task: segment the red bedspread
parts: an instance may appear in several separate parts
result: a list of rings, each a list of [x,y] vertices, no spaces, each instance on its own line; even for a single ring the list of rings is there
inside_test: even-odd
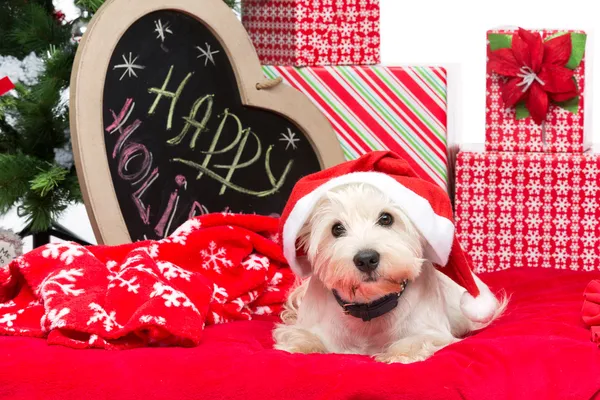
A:
[[[277,243],[278,219],[249,215],[223,214],[208,215],[188,221],[167,238],[158,242],[148,241],[115,247],[101,246],[84,247],[70,243],[51,244],[34,250],[0,269],[0,335],[22,335],[48,338],[48,342],[78,348],[128,348],[149,345],[198,345],[205,325],[238,320],[249,320],[255,315],[277,315],[294,278]]]
[[[48,346],[44,340],[21,337],[0,337],[0,399],[62,399],[66,400],[127,399],[276,399],[280,400],[345,399],[349,400],[372,399],[476,399],[576,400],[593,398],[600,388],[600,351],[590,339],[590,333],[581,320],[582,292],[591,279],[600,279],[600,273],[533,269],[511,269],[481,276],[495,289],[505,288],[512,296],[507,313],[489,328],[443,350],[424,362],[408,365],[388,365],[376,363],[367,357],[354,355],[292,355],[272,349],[273,317],[208,326],[199,345],[193,348],[143,348],[117,352],[96,350],[82,351],[60,346]]]

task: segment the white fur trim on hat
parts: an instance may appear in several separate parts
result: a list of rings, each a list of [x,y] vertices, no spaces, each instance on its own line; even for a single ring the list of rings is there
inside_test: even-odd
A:
[[[318,202],[326,192],[341,186],[354,183],[364,183],[375,187],[388,196],[397,206],[403,210],[427,242],[424,256],[433,263],[443,266],[447,263],[452,246],[454,235],[454,225],[450,220],[435,213],[429,201],[398,182],[397,180],[387,174],[376,172],[355,172],[336,177],[331,179],[297,201],[284,224],[283,233],[283,246],[284,254],[293,271],[300,277],[306,277],[311,273],[309,264],[296,258],[296,245],[297,235]]]
[[[491,321],[495,314],[498,308],[498,300],[488,288],[482,289],[480,286],[480,293],[477,297],[473,297],[472,295],[465,291],[462,296],[460,302],[461,310],[465,316],[474,322],[483,323],[487,323]]]

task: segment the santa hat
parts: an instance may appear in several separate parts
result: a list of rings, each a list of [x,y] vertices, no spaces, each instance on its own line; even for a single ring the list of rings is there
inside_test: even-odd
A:
[[[298,181],[292,192],[281,217],[283,246],[284,254],[292,270],[300,277],[307,277],[312,273],[311,268],[305,257],[297,248],[298,234],[318,202],[328,191],[341,186],[354,183],[363,183],[371,185],[384,193],[405,213],[421,234],[426,243],[424,257],[437,266],[441,271],[466,290],[461,299],[461,309],[466,316],[475,322],[487,322],[492,318],[498,306],[497,300],[486,285],[481,282],[477,284],[471,269],[470,260],[461,248],[454,234],[453,213],[449,197],[442,188],[418,177],[406,161],[394,153],[385,151],[370,152],[359,158],[307,176]]]

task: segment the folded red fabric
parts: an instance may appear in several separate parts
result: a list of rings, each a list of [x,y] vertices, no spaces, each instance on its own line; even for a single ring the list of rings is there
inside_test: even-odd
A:
[[[592,280],[587,286],[584,292],[584,301],[582,309],[582,318],[585,324],[589,326],[592,334],[592,340],[596,343],[600,344],[600,280]]]
[[[167,238],[159,241],[146,241],[118,246],[82,246],[71,243],[49,244],[26,254],[0,269],[0,334],[42,337],[47,337],[48,342],[76,348],[95,348],[118,349],[154,345],[170,345],[193,346],[199,344],[204,326],[236,320],[251,320],[253,315],[277,315],[295,278],[286,263],[279,244],[278,219],[269,217],[221,213],[207,215],[188,221]]]

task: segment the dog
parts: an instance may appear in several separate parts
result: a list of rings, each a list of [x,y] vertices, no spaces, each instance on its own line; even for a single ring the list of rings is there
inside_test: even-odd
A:
[[[437,270],[431,262],[424,258],[424,240],[406,214],[381,191],[366,183],[355,183],[341,186],[327,192],[319,201],[299,233],[298,247],[304,251],[312,269],[312,275],[297,284],[290,294],[281,315],[282,321],[274,330],[275,348],[292,353],[337,353],[370,355],[379,362],[407,364],[428,359],[436,352],[458,341],[470,332],[484,328],[501,315],[507,304],[506,297],[493,297],[497,302],[496,311],[490,320],[482,323],[469,320],[461,310],[460,301],[465,289]],[[345,306],[355,306],[360,312],[360,304],[374,304],[378,301],[396,306],[390,311],[371,319],[366,314],[363,319],[349,314]],[[475,277],[478,290],[490,292],[488,288],[479,278]]]

